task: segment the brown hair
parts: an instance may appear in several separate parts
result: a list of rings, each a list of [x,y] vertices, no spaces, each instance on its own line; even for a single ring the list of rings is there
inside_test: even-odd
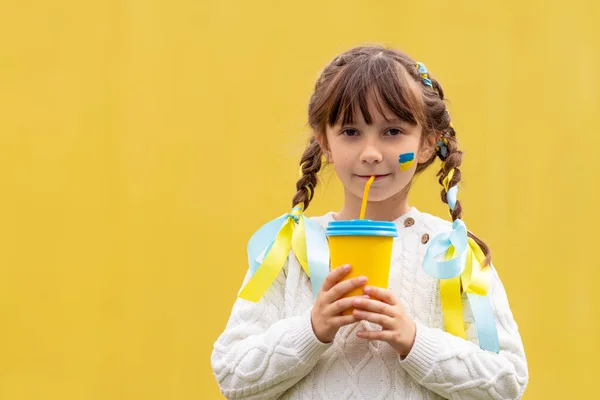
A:
[[[442,134],[447,140],[447,153],[443,159],[442,167],[437,173],[440,185],[453,167],[455,171],[449,187],[457,185],[461,178],[460,168],[462,156],[444,99],[444,92],[438,81],[429,76],[433,88],[425,84],[418,72],[416,62],[404,53],[378,45],[367,45],[353,48],[341,54],[325,67],[316,83],[308,108],[308,123],[314,132],[300,160],[302,175],[296,184],[297,191],[293,199],[293,207],[301,205],[305,210],[309,205],[317,183],[317,174],[322,166],[322,150],[316,137],[326,144],[326,125],[333,126],[340,122],[344,124],[354,123],[359,110],[367,124],[371,124],[373,120],[368,109],[367,100],[372,94],[377,109],[384,115],[382,105],[403,120],[413,123],[419,123],[422,127],[422,144],[429,139],[437,141]],[[476,241],[486,256],[484,265],[489,264],[491,257],[490,249],[484,242],[470,232],[467,234]],[[415,173],[420,173],[435,161],[436,156],[443,157],[439,152],[434,152],[426,162],[417,165]],[[415,95],[408,83],[408,79],[413,79],[420,83],[421,97]],[[458,200],[451,213],[453,221],[461,217],[463,208]],[[447,194],[443,187],[441,193],[441,200],[447,204]]]

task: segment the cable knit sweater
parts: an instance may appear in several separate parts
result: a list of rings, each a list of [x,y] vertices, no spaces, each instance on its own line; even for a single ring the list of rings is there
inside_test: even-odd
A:
[[[421,266],[428,238],[451,230],[451,222],[419,211],[414,207],[395,221],[400,235],[394,239],[389,288],[400,301],[417,326],[415,344],[404,360],[386,342],[370,341],[356,337],[356,331],[382,329],[376,325],[363,321],[340,328],[332,344],[321,343],[314,334],[311,323],[311,312],[314,301],[309,280],[292,253],[277,279],[257,304],[238,298],[234,305],[226,328],[215,343],[211,359],[213,369],[222,393],[229,399],[313,399],[317,400],[366,399],[517,399],[522,396],[528,381],[528,370],[522,342],[502,284],[495,269],[490,288],[490,296],[497,323],[500,345],[499,355],[480,349],[471,311],[465,293],[462,297],[468,341],[445,332],[440,299],[438,281],[425,273]],[[325,227],[333,218],[334,212],[313,219]]]

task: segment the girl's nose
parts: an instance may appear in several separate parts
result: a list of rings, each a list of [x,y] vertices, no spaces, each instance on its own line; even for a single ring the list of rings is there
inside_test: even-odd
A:
[[[372,164],[381,162],[383,157],[382,152],[374,145],[368,142],[361,153],[360,161],[366,163]]]

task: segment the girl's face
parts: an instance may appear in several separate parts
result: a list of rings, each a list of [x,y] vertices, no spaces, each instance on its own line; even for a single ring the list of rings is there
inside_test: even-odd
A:
[[[422,132],[422,127],[418,124],[413,124],[399,119],[388,110],[385,110],[385,119],[377,110],[373,102],[370,98],[367,105],[374,122],[370,125],[366,124],[362,115],[357,116],[355,125],[343,125],[327,126],[326,136],[327,140],[327,148],[325,152],[328,162],[332,163],[337,175],[342,182],[347,196],[352,195],[358,198],[362,198],[366,181],[373,175],[377,176],[369,191],[369,201],[376,202],[388,199],[402,191],[411,180],[414,175],[417,164],[427,161],[433,150],[431,145],[422,149],[420,145]],[[406,153],[414,153],[414,164],[408,170],[400,171],[399,162],[399,155]]]

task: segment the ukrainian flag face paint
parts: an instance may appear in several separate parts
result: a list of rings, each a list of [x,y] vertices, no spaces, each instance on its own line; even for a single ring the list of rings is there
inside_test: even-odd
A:
[[[410,169],[413,167],[414,163],[414,154],[415,153],[411,152],[410,153],[406,153],[400,154],[399,158],[400,168],[401,171],[405,171]]]

